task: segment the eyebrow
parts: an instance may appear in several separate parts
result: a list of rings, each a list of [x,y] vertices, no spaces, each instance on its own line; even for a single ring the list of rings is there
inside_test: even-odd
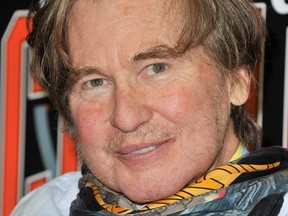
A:
[[[170,58],[176,58],[182,55],[183,54],[176,49],[177,48],[172,48],[165,45],[160,45],[158,46],[152,47],[145,50],[141,52],[135,54],[135,55],[133,58],[133,62],[139,61],[147,59],[153,59],[157,58],[161,59]]]

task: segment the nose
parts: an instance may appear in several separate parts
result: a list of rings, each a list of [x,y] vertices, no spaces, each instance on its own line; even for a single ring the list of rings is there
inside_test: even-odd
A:
[[[136,130],[140,126],[148,122],[152,117],[152,113],[149,107],[146,103],[145,96],[139,92],[131,89],[127,90],[124,91],[116,90],[115,95],[115,103],[113,112],[110,119],[111,125],[125,133],[131,132]]]

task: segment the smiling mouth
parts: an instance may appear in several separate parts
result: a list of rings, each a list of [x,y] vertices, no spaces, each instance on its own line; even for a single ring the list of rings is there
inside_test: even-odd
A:
[[[171,140],[165,140],[165,141],[158,143],[151,144],[153,143],[147,144],[149,143],[140,145],[137,146],[137,144],[129,146],[128,148],[128,146],[124,148],[120,151],[118,153],[119,156],[123,157],[135,155],[145,155],[151,153],[160,147],[164,144],[168,143]]]
[[[168,146],[176,140],[170,138],[163,141],[155,143],[156,142],[153,143],[131,144],[124,146],[121,150],[117,152],[117,155],[122,162],[126,163],[127,166],[133,165],[141,165],[141,166],[150,162],[156,160],[163,157],[167,154],[167,150]]]
[[[134,151],[130,152],[130,154],[141,154],[146,153],[150,151],[152,151],[158,147],[160,145],[154,145],[156,146],[151,146],[144,148]]]

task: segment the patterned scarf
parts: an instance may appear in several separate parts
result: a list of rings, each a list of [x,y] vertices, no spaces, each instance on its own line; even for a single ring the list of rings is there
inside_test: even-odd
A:
[[[89,180],[84,184],[85,189],[90,188],[93,192],[95,200],[101,207],[107,211],[112,213],[116,213],[124,215],[148,211],[154,209],[168,205],[177,203],[185,199],[188,199],[197,196],[229,186],[233,182],[241,175],[245,173],[251,173],[268,170],[279,166],[281,162],[276,162],[269,164],[262,165],[254,164],[236,164],[230,163],[216,168],[207,173],[201,177],[195,182],[188,185],[184,188],[174,195],[167,198],[145,204],[140,207],[134,204],[131,208],[125,207],[124,208],[125,204],[120,206],[118,201],[116,205],[114,200],[109,200],[109,195],[107,198],[107,193],[103,189],[103,185],[99,185],[99,181],[96,182],[90,178],[85,180]],[[118,197],[123,198],[124,196],[118,194]],[[111,191],[107,192],[111,194]]]

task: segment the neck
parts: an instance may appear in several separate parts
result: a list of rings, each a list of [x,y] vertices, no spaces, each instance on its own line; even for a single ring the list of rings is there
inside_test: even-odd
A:
[[[238,146],[240,145],[240,141],[234,132],[233,123],[232,125],[232,120],[230,120],[225,136],[223,142],[222,148],[220,149],[219,150],[220,153],[218,158],[211,167],[210,170],[227,163],[230,161],[237,150]]]

